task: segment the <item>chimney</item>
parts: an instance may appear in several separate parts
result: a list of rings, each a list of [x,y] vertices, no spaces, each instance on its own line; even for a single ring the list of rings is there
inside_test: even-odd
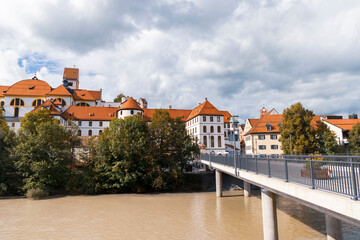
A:
[[[260,117],[261,117],[267,114],[268,112],[268,111],[264,106],[260,111]]]
[[[173,106],[169,105],[169,109],[172,109],[172,107]]]

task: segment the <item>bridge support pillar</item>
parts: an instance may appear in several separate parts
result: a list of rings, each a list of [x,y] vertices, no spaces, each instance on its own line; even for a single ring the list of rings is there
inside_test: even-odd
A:
[[[218,197],[222,197],[222,172],[217,169],[216,169],[215,173],[216,183],[216,196]]]
[[[251,195],[251,184],[249,182],[243,181],[244,189],[244,197],[250,197]]]
[[[326,224],[327,240],[341,240],[342,238],[342,225],[340,220],[326,214],[325,215]]]
[[[277,213],[276,215],[276,195],[273,193],[265,189],[261,189],[261,194],[262,208],[263,226],[264,240],[277,240],[278,238]]]

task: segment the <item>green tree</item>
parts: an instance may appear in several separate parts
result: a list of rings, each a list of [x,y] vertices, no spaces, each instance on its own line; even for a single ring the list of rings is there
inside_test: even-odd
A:
[[[116,118],[111,121],[109,128],[105,129],[98,139],[94,150],[93,155],[96,158],[94,164],[95,169],[96,189],[98,191],[108,191],[112,192],[125,191],[143,191],[145,187],[150,185],[150,179],[148,173],[151,168],[147,160],[148,132],[148,126],[144,119],[140,114],[122,119],[118,119]]]
[[[360,153],[360,123],[356,123],[349,132],[349,142],[350,152],[353,153]]]
[[[57,189],[61,189],[64,187],[69,175],[69,167],[72,157],[72,135],[65,126],[61,125],[59,121],[50,117],[49,112],[47,109],[29,113],[28,112],[22,122],[23,124],[19,131],[19,135],[17,140],[18,144],[15,148],[15,153],[17,158],[16,167],[23,173],[24,181],[23,190],[40,189],[47,191],[51,191]]]
[[[125,94],[119,93],[121,94],[118,94],[116,98],[115,97],[114,102],[120,102],[121,103],[122,102],[122,98],[127,96],[123,95]]]
[[[338,146],[335,133],[332,131],[330,129],[325,123],[321,121],[317,121],[316,126],[316,140],[317,146],[316,144],[317,149],[315,150],[321,153],[325,153],[329,155],[333,154],[337,152]]]
[[[278,139],[281,143],[281,148],[285,154],[291,154],[291,145],[292,147],[292,154],[308,154],[313,153],[316,149],[316,134],[313,126],[311,126],[311,122],[314,116],[313,111],[304,108],[301,103],[296,103],[291,106],[283,111],[283,121],[281,127],[280,125],[281,137]],[[290,145],[290,134],[292,140]]]

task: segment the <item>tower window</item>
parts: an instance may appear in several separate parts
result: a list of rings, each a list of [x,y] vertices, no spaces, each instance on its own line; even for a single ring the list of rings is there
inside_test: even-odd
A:
[[[134,114],[134,110],[132,110],[130,112],[132,116]]]

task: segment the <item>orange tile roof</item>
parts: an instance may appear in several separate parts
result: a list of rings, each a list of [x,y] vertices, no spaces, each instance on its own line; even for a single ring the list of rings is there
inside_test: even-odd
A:
[[[279,124],[282,123],[283,118],[282,114],[268,114],[261,116],[261,117],[252,127],[246,134],[246,135],[254,133],[280,133]],[[314,116],[311,122],[311,125],[315,127],[316,123],[316,122],[320,120],[320,116]],[[271,126],[271,131],[267,130],[266,124],[270,124]]]
[[[222,113],[215,107],[206,99],[203,103],[194,108],[190,114],[189,115],[187,120],[189,120],[199,115],[210,115],[223,116],[224,114]]]
[[[0,86],[0,97],[4,97],[4,92],[6,92],[6,90],[10,87],[8,86]]]
[[[254,126],[259,119],[248,119],[251,126]]]
[[[77,68],[64,68],[64,70],[63,79],[67,79],[78,80],[79,78],[79,69]]]
[[[171,118],[175,119],[177,117],[181,117],[179,118],[183,121],[186,121],[187,118],[191,111],[192,110],[180,109],[163,109],[161,110],[165,110],[169,112]],[[159,110],[157,109],[149,109],[145,108],[147,109],[143,109],[143,116],[144,116],[146,121],[151,121],[156,110]]]
[[[101,121],[101,120],[106,121],[110,121],[116,117],[116,113],[119,108],[107,107],[93,107],[75,106],[71,106],[64,112],[64,116],[66,119],[79,120],[85,120],[90,121],[94,120]]]
[[[52,90],[49,84],[44,81],[40,80],[30,79],[26,79],[28,80],[23,80],[16,83],[9,87],[5,94],[3,95],[29,96],[44,96]]]
[[[78,89],[74,90],[73,96],[75,100],[85,100],[91,101],[100,100],[101,93],[99,92],[101,91],[90,91],[83,89]],[[99,93],[94,93],[97,92]]]
[[[125,101],[120,108],[120,109],[124,110],[128,109],[143,110],[138,104],[131,96],[127,101]]]
[[[59,86],[50,92],[45,95],[60,96],[72,96],[72,94],[62,85]]]
[[[36,111],[40,109],[46,108],[50,110],[50,114],[53,115],[61,115],[61,114],[58,109],[57,109],[55,105],[51,100],[48,100],[46,101],[40,105],[39,105],[32,110],[32,112]]]
[[[230,118],[232,115],[227,111],[220,111],[224,116],[224,123],[229,123],[230,122]]]
[[[360,119],[324,119],[324,121],[336,126],[342,129],[343,130],[351,130],[353,126],[357,123],[360,123]]]

